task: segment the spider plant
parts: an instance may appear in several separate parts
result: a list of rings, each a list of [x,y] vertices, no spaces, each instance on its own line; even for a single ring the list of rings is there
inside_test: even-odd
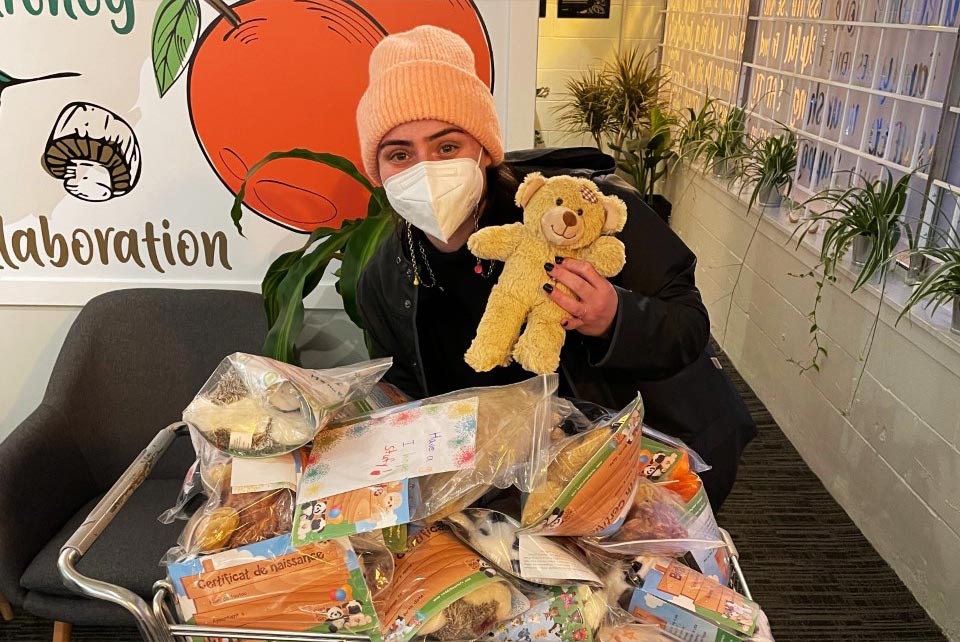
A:
[[[748,186],[752,186],[748,207],[748,212],[759,199],[761,206],[772,207],[779,207],[784,192],[789,193],[793,185],[793,177],[797,164],[797,135],[784,126],[784,132],[777,136],[756,138],[749,143],[749,150],[744,157],[742,171],[744,179],[740,191],[741,195]]]
[[[717,99],[706,95],[703,103],[696,112],[690,107],[677,119],[679,123],[677,139],[679,152],[678,159],[692,163],[699,159],[705,142],[714,138],[720,126],[719,118],[716,107]]]
[[[903,233],[906,232],[910,247],[914,247],[913,229],[905,222],[904,213],[912,174],[907,174],[895,181],[888,170],[885,177],[869,180],[859,177],[861,182],[845,189],[834,188],[823,191],[804,202],[804,206],[820,203],[827,205],[824,210],[806,220],[797,242],[798,248],[807,235],[825,224],[818,264],[808,272],[794,276],[816,278],[816,293],[813,308],[807,316],[811,323],[810,332],[814,349],[813,357],[806,362],[790,361],[800,367],[800,373],[813,369],[819,371],[820,358],[827,356],[827,349],[820,344],[820,328],[817,315],[825,284],[837,282],[836,268],[847,251],[858,242],[865,247],[863,261],[851,292],[858,290],[875,276],[880,275],[881,292],[874,321],[862,359],[863,363],[854,391],[854,400],[869,357],[886,287],[886,273],[897,257],[896,247]],[[817,270],[822,270],[822,275],[817,275]]]
[[[926,298],[924,307],[928,309],[932,306],[934,312],[947,302],[953,304],[951,331],[960,335],[960,247],[953,245],[943,247],[919,249],[915,253],[940,264],[925,276],[917,286],[907,301],[903,310],[898,318],[898,322]]]
[[[742,107],[734,106],[729,108],[723,122],[717,126],[712,136],[704,141],[698,153],[704,160],[706,165],[716,176],[725,178],[730,176],[737,170],[736,166],[743,157],[747,149],[745,128],[746,120],[746,112]]]
[[[798,240],[798,245],[821,221],[826,225],[820,255],[820,263],[832,273],[846,252],[856,243],[867,246],[860,271],[852,289],[856,291],[879,273],[884,274],[895,255],[895,247],[905,231],[913,248],[913,231],[903,218],[912,174],[906,174],[895,181],[888,169],[885,177],[872,180],[861,179],[862,185],[855,184],[847,189],[831,188],[819,193],[804,202],[805,207],[817,203],[825,203],[828,207],[808,219]]]
[[[602,148],[604,137],[612,130],[612,117],[610,111],[613,90],[610,83],[609,74],[606,70],[589,69],[581,77],[568,79],[565,87],[568,98],[556,111],[559,126],[570,134],[590,134],[598,148]]]
[[[655,184],[667,174],[667,162],[676,156],[673,148],[672,129],[676,122],[674,118],[665,114],[657,105],[650,110],[649,126],[640,139],[627,141],[625,148],[619,148],[614,143],[610,145],[613,150],[620,153],[622,159],[618,163],[618,167],[627,174],[633,183],[648,201],[653,197]]]

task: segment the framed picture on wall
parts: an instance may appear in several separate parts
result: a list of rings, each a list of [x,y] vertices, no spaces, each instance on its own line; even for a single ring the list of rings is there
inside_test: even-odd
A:
[[[608,19],[610,15],[611,0],[558,0],[557,18],[585,18]]]

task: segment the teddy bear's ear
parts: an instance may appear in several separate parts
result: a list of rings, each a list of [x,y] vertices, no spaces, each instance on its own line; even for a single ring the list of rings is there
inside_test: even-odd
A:
[[[524,209],[536,192],[546,183],[546,179],[538,172],[532,172],[526,176],[524,180],[518,189],[515,199],[517,205]]]
[[[624,201],[616,196],[602,196],[603,203],[606,214],[604,223],[602,229],[602,234],[610,234],[618,232],[622,230],[626,222],[627,216],[627,207]]]

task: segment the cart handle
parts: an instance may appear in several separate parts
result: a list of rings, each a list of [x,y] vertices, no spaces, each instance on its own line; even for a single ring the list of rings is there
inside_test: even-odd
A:
[[[58,568],[65,585],[70,589],[82,595],[115,603],[130,612],[136,620],[142,636],[148,642],[172,642],[170,634],[154,617],[149,605],[140,597],[128,589],[85,576],[77,570],[77,564],[132,495],[148,477],[158,461],[177,437],[188,434],[185,422],[176,422],[161,430],[113,485],[61,549],[58,561]]]
[[[733,542],[732,538],[726,529],[719,528],[721,536],[729,551],[729,555],[732,567],[739,583],[741,592],[746,598],[753,600],[752,595],[745,579],[739,563],[739,555],[738,550]]]

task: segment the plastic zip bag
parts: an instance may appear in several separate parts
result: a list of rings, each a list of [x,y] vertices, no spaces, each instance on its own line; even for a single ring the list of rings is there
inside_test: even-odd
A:
[[[222,361],[183,413],[183,420],[196,429],[202,437],[220,450],[231,455],[246,457],[264,457],[287,453],[309,442],[333,417],[345,405],[367,396],[373,386],[391,366],[392,359],[380,359],[327,370],[308,370],[263,357],[244,353],[233,353]]]
[[[485,635],[499,623],[515,617],[529,608],[529,600],[518,591],[487,562],[450,533],[444,524],[432,524],[409,539],[406,553],[397,554],[394,577],[387,590],[377,596],[376,605],[382,624],[381,632],[387,642],[407,642],[416,637],[444,640],[473,640]]]
[[[612,533],[618,528],[626,513],[638,481],[638,460],[640,448],[640,429],[643,412],[642,402],[639,396],[610,422],[566,440],[548,469],[545,481],[525,498],[521,520],[527,532],[549,535],[582,536]]]
[[[356,554],[347,539],[317,543],[301,549],[293,549],[288,535],[169,566],[168,575],[174,587],[180,619],[186,623],[230,627],[365,635],[378,642],[380,624]]]
[[[668,484],[655,484],[646,479],[641,479],[624,522],[615,533],[602,537],[583,538],[584,544],[615,554],[628,557],[652,555],[679,557],[689,556],[690,565],[723,584],[729,583],[729,556],[704,492],[699,493],[695,502],[683,502],[681,498],[670,490]]]
[[[551,586],[558,586],[576,583],[599,586],[601,581],[582,559],[582,553],[571,540],[551,540],[540,536],[520,534],[520,523],[501,512],[480,508],[469,508],[450,516],[444,521],[455,535],[490,562],[501,573],[529,583]],[[531,547],[537,556],[533,561],[530,557]],[[548,558],[545,564],[539,564],[544,558]],[[540,569],[542,565],[543,572],[528,569]]]

